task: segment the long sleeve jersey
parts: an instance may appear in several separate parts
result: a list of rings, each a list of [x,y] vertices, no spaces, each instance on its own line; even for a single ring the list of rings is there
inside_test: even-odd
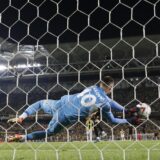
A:
[[[70,95],[66,95],[62,97],[61,98],[61,103],[62,109],[66,117],[70,118],[70,120],[74,119],[77,117],[84,118],[95,112],[100,108],[102,112],[102,116],[104,120],[108,120],[112,122],[113,123],[125,123],[129,122],[125,119],[115,118],[113,114],[112,113],[112,109],[122,112],[123,112],[124,109],[125,108],[110,98],[108,96],[105,92],[101,87],[94,85],[96,86],[92,86],[85,89],[81,92],[76,94]]]

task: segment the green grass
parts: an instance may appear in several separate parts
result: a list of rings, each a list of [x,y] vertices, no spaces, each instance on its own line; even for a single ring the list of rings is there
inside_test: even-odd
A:
[[[40,142],[20,143],[1,143],[0,146],[0,160],[160,160],[160,141],[104,141],[96,143],[82,142],[56,142],[44,143]]]

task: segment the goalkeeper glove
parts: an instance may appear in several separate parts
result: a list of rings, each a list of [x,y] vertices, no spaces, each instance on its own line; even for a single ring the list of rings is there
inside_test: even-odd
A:
[[[126,112],[127,116],[131,117],[132,116],[138,116],[139,114],[140,108],[136,107],[132,107],[134,108],[126,109],[125,110],[125,114]]]
[[[142,119],[137,116],[134,116],[130,118],[127,118],[127,121],[132,124],[134,125],[138,125],[142,123],[143,121],[143,119]]]
[[[6,122],[9,123],[17,123],[15,122],[19,123],[22,123],[23,122],[23,118],[14,118],[10,119]]]

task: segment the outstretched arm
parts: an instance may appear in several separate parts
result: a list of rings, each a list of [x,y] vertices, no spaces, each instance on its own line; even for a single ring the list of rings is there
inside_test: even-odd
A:
[[[111,123],[118,124],[124,124],[128,123],[127,119],[125,119],[115,118],[111,111],[107,112],[103,112],[103,117],[106,121],[108,119]]]
[[[42,109],[43,106],[45,102],[45,100],[41,100],[39,101],[38,101],[29,106],[23,113],[24,114],[20,115],[20,117],[25,118],[30,115],[32,115],[41,109]]]
[[[105,110],[105,107],[102,112],[103,114],[103,118],[106,122],[107,120],[108,119],[111,123],[116,124],[124,124],[129,123],[134,125],[138,125],[144,121],[139,117],[137,116],[133,116],[128,118],[123,119],[119,118],[115,118],[112,112],[110,111]]]
[[[19,117],[13,118],[8,120],[8,122],[15,123],[15,122],[22,123],[22,121],[30,115],[31,115],[38,111],[42,108],[44,101],[37,101],[37,102],[29,106]]]
[[[108,103],[110,103],[112,109],[116,110],[117,111],[123,112],[123,111],[125,108],[121,105],[115,101],[112,100]]]

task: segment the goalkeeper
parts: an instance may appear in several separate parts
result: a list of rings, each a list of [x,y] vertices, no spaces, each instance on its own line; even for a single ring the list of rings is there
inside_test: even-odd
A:
[[[119,104],[108,97],[114,85],[114,81],[112,77],[108,76],[103,77],[103,82],[100,82],[99,85],[92,86],[85,89],[81,92],[76,94],[62,96],[60,100],[41,100],[29,106],[19,117],[10,119],[7,121],[10,123],[22,123],[24,119],[42,109],[44,112],[49,114],[53,116],[46,130],[38,131],[33,132],[26,135],[17,135],[10,137],[8,137],[8,141],[12,141],[19,140],[21,141],[26,140],[32,140],[41,139],[52,135],[59,132],[64,127],[62,126],[67,126],[73,124],[79,120],[84,120],[89,116],[95,112],[97,112],[99,108],[100,108],[102,115],[102,120],[107,121],[108,119],[111,123],[120,124],[130,123],[133,124],[138,123],[138,120],[136,116],[130,117],[126,119],[115,118],[111,110],[113,109],[122,112],[124,111],[124,107],[123,107]]]

